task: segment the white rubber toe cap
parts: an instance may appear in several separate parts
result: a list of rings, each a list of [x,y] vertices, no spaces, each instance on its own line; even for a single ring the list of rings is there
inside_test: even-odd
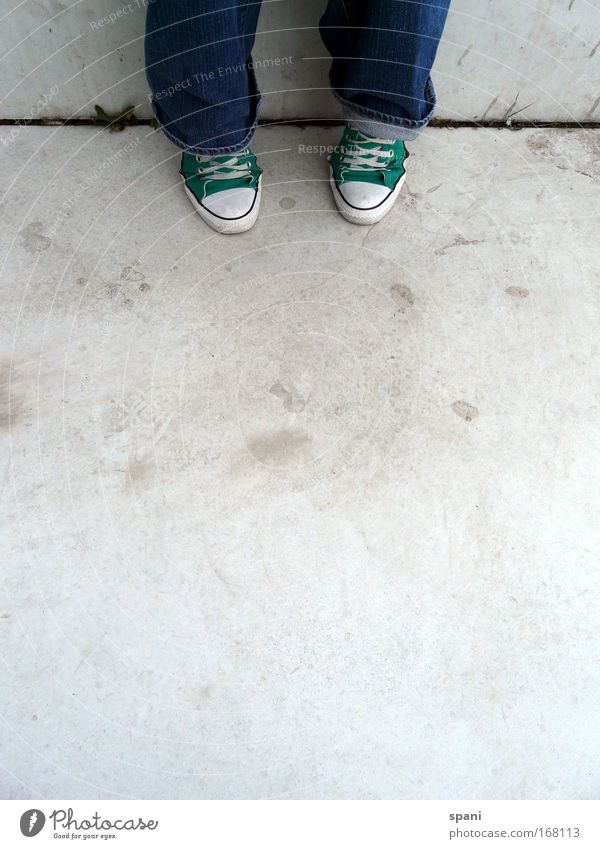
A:
[[[239,188],[226,190],[209,195],[201,204],[184,182],[184,189],[193,206],[203,220],[215,231],[224,234],[232,234],[245,232],[254,226],[258,217],[262,191],[261,177],[258,178],[257,190],[249,188]]]
[[[392,191],[387,187],[360,181],[353,181],[337,186],[333,177],[333,170],[330,164],[330,182],[336,206],[344,218],[351,223],[362,225],[372,225],[381,220],[392,208],[398,197],[406,175],[402,174]]]
[[[390,189],[385,186],[359,181],[353,181],[341,184],[338,189],[342,197],[347,204],[360,210],[367,210],[372,209],[382,203],[390,194]]]
[[[204,198],[202,204],[210,213],[223,219],[235,219],[240,218],[248,214],[254,204],[256,196],[255,190],[250,188],[236,188],[217,192]]]

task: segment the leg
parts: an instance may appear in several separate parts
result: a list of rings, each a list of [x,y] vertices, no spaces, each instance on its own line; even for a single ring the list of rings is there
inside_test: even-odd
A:
[[[356,128],[368,134],[389,139],[412,139],[428,123],[434,111],[435,96],[430,74],[446,19],[450,0],[340,0],[330,0],[320,23],[322,38],[333,58],[330,78],[334,94],[342,104],[345,118]]]
[[[145,46],[147,80],[152,92],[152,101],[155,115],[166,135],[180,148],[194,154],[214,154],[236,152],[247,148],[256,126],[259,95],[253,71],[248,66],[254,39],[261,1],[224,0],[155,0],[148,3]]]

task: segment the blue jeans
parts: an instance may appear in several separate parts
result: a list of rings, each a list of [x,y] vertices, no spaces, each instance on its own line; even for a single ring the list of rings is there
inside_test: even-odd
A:
[[[192,153],[213,155],[240,151],[249,145],[257,124],[260,96],[251,58],[261,1],[247,2],[240,0],[155,0],[148,5],[145,46],[147,78],[151,89],[154,113],[164,132],[177,146]],[[430,74],[451,0],[330,0],[320,21],[320,34],[333,59],[330,74],[333,93],[342,104],[344,117],[366,133],[390,139],[412,139],[429,122],[434,110],[435,96]]]

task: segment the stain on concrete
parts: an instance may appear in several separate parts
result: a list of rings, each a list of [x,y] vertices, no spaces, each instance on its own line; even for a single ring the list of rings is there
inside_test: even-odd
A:
[[[462,65],[462,61],[467,57],[470,52],[473,46],[469,46],[469,47],[465,49],[463,53],[460,57],[457,63],[458,67]]]
[[[284,465],[309,458],[311,438],[309,434],[297,428],[283,428],[270,433],[255,436],[247,440],[247,448],[259,462],[268,465]]]
[[[412,208],[416,208],[419,195],[411,190],[407,182],[405,182],[403,187],[403,191],[400,195],[400,199],[406,207]]]
[[[125,297],[123,293],[123,288],[120,284],[116,284],[112,283],[112,284],[107,285],[105,291],[108,298],[112,300],[121,296]]]
[[[523,299],[528,297],[530,293],[528,289],[523,287],[513,286],[505,288],[505,292],[512,297],[516,298]]]
[[[282,385],[281,382],[278,381],[270,387],[269,392],[274,395],[282,399],[284,408],[288,411],[298,413],[303,411],[305,406],[305,400],[297,393],[293,389],[289,390]]]
[[[37,221],[31,223],[20,231],[21,243],[26,250],[33,254],[40,253],[49,249],[52,243],[51,239],[43,233],[44,226],[41,222]]]
[[[99,302],[107,300],[117,302],[124,307],[130,308],[134,305],[134,301],[132,297],[133,292],[127,281],[120,280],[116,281],[109,281],[95,278],[95,279],[87,281],[86,296]]]
[[[139,391],[133,392],[121,400],[112,403],[105,416],[104,435],[109,437],[125,432],[152,438],[156,444],[169,426],[178,407],[178,396],[174,391],[155,388],[150,392]]]
[[[526,141],[527,146],[532,153],[536,155],[547,156],[559,156],[560,154],[558,147],[559,138],[544,131],[533,133],[527,136]]]
[[[413,306],[415,302],[415,298],[413,292],[408,286],[401,284],[393,284],[390,289],[391,295],[399,310],[403,313],[405,313],[407,309]]]
[[[133,266],[127,266],[122,269],[120,277],[121,280],[126,281],[137,282],[141,281],[145,279],[145,275],[140,271]]]
[[[600,132],[591,129],[581,133],[577,133],[577,138],[582,148],[594,158],[592,165],[596,165],[600,164],[598,161],[600,158]],[[600,103],[600,96],[596,102],[596,106]]]
[[[547,130],[529,134],[526,139],[527,146],[534,155],[556,160],[552,163],[558,170],[579,174],[595,180],[600,174],[600,135],[592,130],[581,132]],[[599,97],[592,109],[593,111],[600,102]]]
[[[289,197],[282,197],[279,202],[280,208],[288,210],[293,208],[296,206],[296,202],[293,198]]]
[[[282,77],[287,80],[293,82],[295,79],[295,74],[294,70],[289,68],[283,65],[280,72]]]
[[[474,406],[465,401],[458,400],[454,402],[451,406],[455,414],[468,422],[471,421],[479,415],[479,410]]]
[[[440,256],[445,254],[450,249],[456,247],[477,245],[482,243],[483,240],[478,239],[474,240],[468,240],[459,234],[448,244],[435,250],[433,254]]]
[[[142,292],[150,290],[151,287],[150,286],[148,283],[142,282],[139,287],[139,291],[143,291]]]

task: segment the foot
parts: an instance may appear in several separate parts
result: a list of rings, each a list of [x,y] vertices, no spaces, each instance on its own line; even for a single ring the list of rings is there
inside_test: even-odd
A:
[[[261,194],[261,170],[257,165],[255,157],[248,148],[241,152],[211,157],[207,155],[196,155],[184,152],[182,158],[180,172],[184,180],[185,190],[192,204],[203,220],[219,233],[228,234],[240,233],[249,230],[256,222],[259,210]]]
[[[368,136],[346,124],[342,137],[335,151],[329,158],[331,173],[330,181],[335,202],[342,216],[351,223],[369,225],[378,222],[390,211],[398,196],[405,177],[404,163],[409,154],[402,140],[389,140]]]

